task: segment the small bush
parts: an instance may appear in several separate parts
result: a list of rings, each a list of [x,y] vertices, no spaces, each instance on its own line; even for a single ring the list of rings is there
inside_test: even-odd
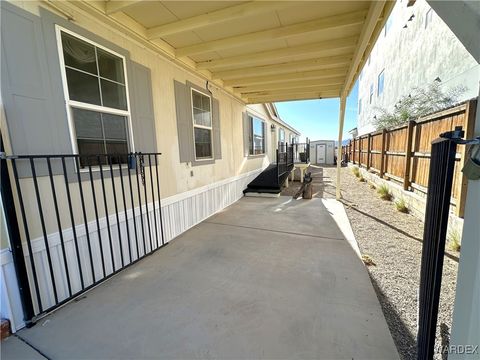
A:
[[[359,181],[362,182],[366,182],[366,179],[361,175],[360,174]]]
[[[395,206],[398,211],[404,213],[408,213],[409,211],[409,210],[406,203],[404,198],[400,198],[395,202]]]
[[[449,241],[449,246],[451,250],[459,252],[461,248],[461,239],[462,235],[460,231],[457,227],[450,227],[448,231],[447,237]]]
[[[376,266],[376,264],[373,260],[369,255],[362,255],[362,260],[366,266]]]
[[[377,191],[380,196],[381,199],[389,201],[392,199],[392,195],[391,194],[388,186],[384,184],[383,184],[378,187]]]
[[[355,167],[352,168],[352,172],[358,179],[361,176],[359,168],[355,166]]]

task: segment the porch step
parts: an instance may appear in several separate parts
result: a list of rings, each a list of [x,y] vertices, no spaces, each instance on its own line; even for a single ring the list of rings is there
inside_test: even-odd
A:
[[[276,164],[270,164],[267,168],[260,173],[257,177],[248,184],[247,189],[243,190],[244,195],[251,194],[248,196],[257,196],[254,194],[272,194],[278,196],[280,193],[282,187],[286,180],[288,176],[289,172],[287,172],[278,179],[278,172]]]
[[[9,336],[10,336],[11,332],[10,327],[10,321],[7,319],[1,319],[0,330],[0,340],[2,340]]]
[[[265,190],[269,189],[274,190],[278,190],[277,179],[277,164],[270,164],[267,168],[260,173],[257,177],[248,184],[247,190],[260,189]]]

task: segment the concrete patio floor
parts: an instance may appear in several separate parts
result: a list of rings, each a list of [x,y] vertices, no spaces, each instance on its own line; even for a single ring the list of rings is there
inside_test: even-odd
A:
[[[20,331],[19,336],[50,358],[108,358],[112,359],[143,358],[218,358],[243,359],[264,358],[289,359],[298,358],[321,359],[397,359],[398,355],[367,272],[358,256],[333,219],[335,207],[326,209],[323,199],[292,201],[290,197],[274,198],[245,198],[181,235],[167,246],[71,303],[39,321],[34,327]]]

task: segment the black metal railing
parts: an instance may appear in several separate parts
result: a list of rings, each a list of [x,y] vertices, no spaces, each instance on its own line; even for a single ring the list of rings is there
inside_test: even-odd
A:
[[[294,150],[294,162],[297,163],[309,163],[310,161],[310,142],[308,141],[305,143],[301,143],[293,144]]]
[[[160,153],[145,153],[86,155],[36,155],[6,156],[1,152],[2,171],[8,168],[11,177],[7,176],[9,187],[11,178],[13,182],[10,188],[4,187],[6,181],[2,181],[2,192],[10,190],[9,204],[3,205],[17,209],[18,219],[17,229],[9,232],[13,248],[24,251],[13,260],[21,268],[26,269],[28,284],[18,283],[21,288],[31,290],[22,299],[26,322],[31,323],[32,317],[48,312],[69,301],[165,245],[160,198],[159,159]]]
[[[292,170],[294,163],[294,145],[288,145],[288,143],[278,142],[277,155],[276,157],[277,161],[277,185],[280,186],[283,181],[288,174]]]

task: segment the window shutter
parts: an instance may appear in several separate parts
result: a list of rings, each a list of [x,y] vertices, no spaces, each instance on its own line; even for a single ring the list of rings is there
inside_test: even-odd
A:
[[[43,34],[40,18],[8,2],[0,1],[1,25],[1,93],[8,129],[2,136],[9,136],[13,154],[72,154],[72,150],[59,68],[52,74],[49,70],[48,64],[58,62],[58,53],[45,52],[45,39],[55,42],[54,31]],[[19,161],[18,172],[20,177],[31,177],[30,165]],[[44,176],[48,174],[47,166],[44,161],[39,161],[36,170],[38,176]],[[53,174],[62,174],[60,160],[52,159]],[[71,166],[68,160],[66,166]]]
[[[212,115],[213,143],[214,155],[214,159],[222,159],[221,148],[220,116],[219,109],[219,103],[218,99],[212,99]]]
[[[151,78],[151,74],[150,69],[140,64],[130,61],[131,74],[130,79],[130,87],[129,91],[131,100],[132,129],[135,146],[135,151],[148,152],[157,152],[155,122]]]
[[[250,118],[246,112],[242,112],[243,118],[243,129],[244,149],[244,156],[248,156],[249,154],[250,141],[251,125]]]
[[[174,81],[174,89],[176,110],[178,139],[180,162],[192,162],[194,159],[193,130],[192,117],[190,113],[191,109],[187,85],[181,83],[177,81]]]

